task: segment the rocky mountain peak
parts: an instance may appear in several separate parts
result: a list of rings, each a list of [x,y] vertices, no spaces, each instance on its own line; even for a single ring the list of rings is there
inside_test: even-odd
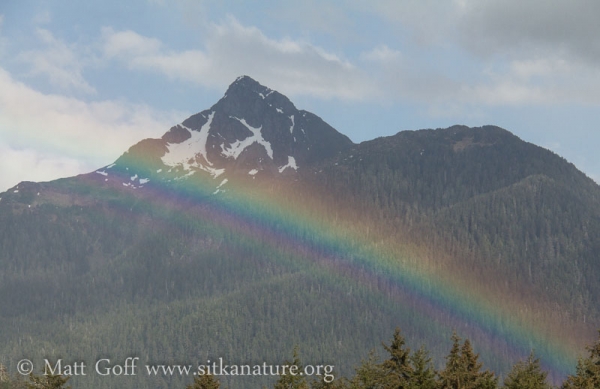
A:
[[[286,96],[261,84],[248,76],[237,77],[229,87],[223,97],[209,109],[192,116],[172,128],[159,139],[147,139],[134,146],[116,162],[116,166],[129,166],[128,174],[141,167],[148,170],[141,175],[151,174],[162,180],[186,179],[192,176],[200,176],[215,179],[216,187],[232,176],[242,174],[253,179],[263,176],[292,175],[302,169],[332,157],[353,145],[350,139],[338,132],[317,116],[307,111],[298,110]]]

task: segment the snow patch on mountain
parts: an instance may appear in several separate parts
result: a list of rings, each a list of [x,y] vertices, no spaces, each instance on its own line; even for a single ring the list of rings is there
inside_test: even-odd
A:
[[[288,163],[285,165],[279,168],[279,173],[282,173],[285,169],[290,168],[297,170],[298,168],[294,157],[290,156],[288,156]]]
[[[294,115],[291,115],[290,117],[292,125],[290,127],[290,134],[294,133],[293,132],[294,126],[295,125],[294,120]]]
[[[193,169],[192,171],[190,171],[186,174],[182,176],[177,177],[173,178],[177,181],[182,179],[186,179],[196,173],[195,172]]]
[[[192,167],[197,167],[201,166],[196,161],[197,156],[201,155],[204,160],[208,165],[212,166],[212,163],[207,159],[206,146],[210,128],[215,112],[211,112],[206,123],[201,128],[199,131],[194,131],[183,125],[178,125],[190,133],[191,137],[182,143],[170,144],[172,143],[167,144],[168,152],[161,158],[163,163],[168,166],[175,167],[173,166],[181,165],[184,170],[188,170]]]
[[[227,147],[223,145],[221,146],[222,150],[221,154],[227,157],[232,157],[236,160],[239,156],[246,148],[255,143],[262,145],[265,149],[269,157],[273,160],[273,151],[270,143],[264,139],[261,132],[262,126],[256,128],[251,126],[247,123],[245,119],[240,119],[231,115],[230,117],[238,121],[251,131],[252,135],[243,140],[236,141]]]
[[[228,182],[228,180],[226,177],[217,187],[218,190],[220,188]]]
[[[216,169],[211,167],[199,165],[198,167],[202,170],[206,171],[207,172],[215,179],[225,172],[225,169]]]

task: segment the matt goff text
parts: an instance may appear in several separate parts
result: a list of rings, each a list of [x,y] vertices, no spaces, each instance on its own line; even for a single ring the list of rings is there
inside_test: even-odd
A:
[[[129,357],[118,363],[113,363],[108,357],[97,360],[92,369],[85,361],[81,361],[66,363],[61,358],[54,362],[44,358],[43,375],[86,376],[91,372],[101,376],[135,376],[140,373],[154,376],[159,375],[167,376],[180,375],[203,375],[207,374],[218,376],[277,376],[281,375],[322,376],[324,382],[331,383],[335,377],[332,373],[334,366],[330,365],[308,365],[301,367],[294,365],[271,365],[266,363],[253,365],[229,365],[224,363],[223,358],[218,358],[218,361],[207,361],[207,364],[197,366],[173,364],[146,364],[141,367],[138,357]],[[23,376],[32,373],[34,369],[33,363],[27,359],[18,362],[17,369]]]

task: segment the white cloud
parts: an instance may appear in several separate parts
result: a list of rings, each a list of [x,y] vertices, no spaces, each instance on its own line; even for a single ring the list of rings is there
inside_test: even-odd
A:
[[[600,105],[600,72],[582,63],[570,62],[558,57],[548,57],[536,59],[514,60],[494,71],[487,69],[483,72],[485,79],[478,82],[465,83],[461,89],[461,98],[471,103],[482,103],[488,105],[548,105],[565,104]]]
[[[45,46],[42,50],[30,50],[19,53],[17,59],[29,66],[28,76],[46,76],[51,84],[64,90],[75,90],[87,93],[94,93],[95,89],[87,83],[82,74],[84,66],[84,61],[79,53],[72,47],[58,39],[56,39],[50,31],[43,29],[38,29],[37,32],[38,37]]]
[[[548,58],[540,58],[536,59],[515,60],[510,63],[510,71],[516,76],[524,80],[529,80],[534,77],[547,77],[552,76],[558,73],[570,73],[573,71],[572,67],[565,60],[557,58],[552,59]]]
[[[55,178],[71,176],[87,171],[92,170],[87,164],[77,159],[58,155],[48,154],[31,148],[25,149],[12,149],[6,145],[0,145],[0,152],[3,156],[0,160],[0,193],[22,181],[33,181],[40,182]]]
[[[551,103],[552,97],[545,93],[543,89],[539,87],[525,85],[511,80],[507,80],[489,84],[463,85],[458,96],[462,102],[473,104],[481,104],[490,106],[501,105],[516,105],[539,104]]]
[[[157,71],[173,79],[193,82],[199,85],[215,88],[222,88],[230,83],[238,76],[246,74],[269,86],[292,95],[308,95],[323,98],[362,99],[374,95],[374,89],[368,77],[352,64],[338,55],[304,41],[285,38],[277,40],[265,36],[258,28],[244,26],[231,16],[224,24],[212,25],[202,50],[172,51],[165,49],[158,40],[142,36],[132,31],[116,32],[109,28],[103,30],[105,56],[121,60],[130,68]],[[127,48],[137,46],[133,51]]]
[[[383,44],[376,47],[370,51],[361,53],[360,57],[364,60],[384,63],[388,63],[397,61],[401,59],[401,52],[390,48],[387,45]]]
[[[144,37],[132,31],[115,32],[111,27],[106,27],[102,29],[102,34],[104,41],[104,54],[110,58],[121,56],[136,57],[147,55],[151,56],[154,55],[160,51],[162,45],[160,40]]]
[[[58,95],[43,94],[15,80],[4,70],[0,68],[0,148],[3,156],[0,168],[0,191],[24,179],[47,180],[90,171],[113,161],[132,145],[145,138],[161,136],[171,125],[185,117],[182,113],[166,113],[156,112],[146,106],[132,104],[122,101],[83,102],[79,100]]]

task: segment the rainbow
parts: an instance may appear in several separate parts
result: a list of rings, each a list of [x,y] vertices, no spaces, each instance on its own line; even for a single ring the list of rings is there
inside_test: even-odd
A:
[[[486,286],[474,278],[448,266],[444,262],[425,258],[437,255],[444,257],[444,253],[432,253],[402,238],[402,233],[398,232],[399,239],[390,239],[390,231],[385,232],[383,239],[376,239],[386,226],[373,227],[362,221],[342,204],[334,204],[326,199],[300,202],[294,200],[302,197],[274,181],[249,189],[248,182],[232,180],[228,183],[226,192],[213,196],[214,181],[191,178],[184,183],[178,183],[178,190],[174,193],[172,184],[166,185],[155,179],[145,189],[152,204],[178,203],[183,214],[193,204],[203,204],[199,212],[211,222],[244,235],[248,238],[270,242],[275,246],[295,253],[299,264],[311,265],[313,269],[334,279],[350,280],[365,290],[385,295],[387,299],[420,320],[431,322],[441,333],[440,338],[450,339],[448,335],[455,329],[460,335],[471,339],[482,356],[514,361],[525,358],[533,348],[553,381],[561,380],[574,371],[578,357],[585,352],[584,345],[593,341],[593,333],[589,327],[575,322],[539,323],[539,312],[527,310],[529,296],[506,295],[496,290],[486,290]],[[85,176],[90,186],[106,185],[92,173]],[[542,311],[551,312],[554,306],[542,304]],[[144,163],[134,167],[149,171]],[[111,174],[118,173],[119,167],[111,169]],[[122,173],[130,176],[133,169]],[[368,228],[380,228],[372,233]]]

